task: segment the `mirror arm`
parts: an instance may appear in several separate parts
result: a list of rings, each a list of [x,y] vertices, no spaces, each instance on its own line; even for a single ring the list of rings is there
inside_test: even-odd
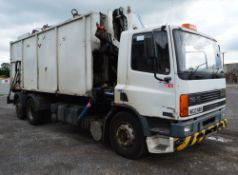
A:
[[[157,76],[157,70],[158,64],[157,59],[159,58],[155,57],[154,60],[154,78],[160,81],[164,81],[164,80],[158,77]]]
[[[155,72],[154,75],[155,79],[159,80],[160,81],[165,81],[165,80],[158,77],[157,76]]]
[[[166,77],[163,79],[162,79],[158,77],[157,76],[155,72],[154,75],[155,79],[157,79],[159,81],[163,81],[167,83],[169,83],[171,81],[171,77]]]
[[[154,65],[154,78],[160,81],[166,81],[164,82],[169,83],[171,81],[171,77],[166,77],[163,79],[162,79],[158,77],[157,76],[157,66],[158,64],[156,56],[154,59],[155,64]]]
[[[152,36],[153,42],[154,56],[154,78],[160,81],[164,81],[164,80],[159,78],[158,76],[157,78],[157,73],[158,61],[157,63],[158,59],[157,61],[158,58],[157,57],[155,45],[154,36],[154,30],[152,30]]]

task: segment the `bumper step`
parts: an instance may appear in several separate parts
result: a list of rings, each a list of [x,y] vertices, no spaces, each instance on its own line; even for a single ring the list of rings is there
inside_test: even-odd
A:
[[[219,131],[227,127],[228,123],[228,121],[229,120],[225,119],[214,125],[212,125],[207,128],[202,130],[203,131],[197,132],[194,135],[183,138],[175,138],[174,145],[174,149],[175,147],[176,151],[181,151],[190,146],[192,146],[198,143],[199,143],[206,138],[206,136],[212,133],[218,132]]]

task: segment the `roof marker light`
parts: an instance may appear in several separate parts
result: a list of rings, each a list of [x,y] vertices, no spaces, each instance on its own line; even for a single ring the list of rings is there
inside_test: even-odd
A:
[[[183,23],[181,27],[184,28],[189,29],[195,31],[197,31],[197,27],[195,25],[187,23],[184,24]]]

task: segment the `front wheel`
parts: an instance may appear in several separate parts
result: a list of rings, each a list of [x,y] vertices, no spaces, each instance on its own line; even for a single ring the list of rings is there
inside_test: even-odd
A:
[[[143,133],[140,122],[139,121],[134,115],[128,112],[120,112],[113,117],[110,128],[110,139],[112,148],[114,149],[116,153],[124,157],[132,159],[136,159],[140,157],[144,154],[145,150],[145,142]]]

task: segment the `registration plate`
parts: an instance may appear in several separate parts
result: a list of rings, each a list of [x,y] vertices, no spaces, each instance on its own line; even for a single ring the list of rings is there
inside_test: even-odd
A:
[[[200,107],[196,107],[191,109],[189,109],[189,115],[192,115],[203,112],[203,108],[201,105]]]

